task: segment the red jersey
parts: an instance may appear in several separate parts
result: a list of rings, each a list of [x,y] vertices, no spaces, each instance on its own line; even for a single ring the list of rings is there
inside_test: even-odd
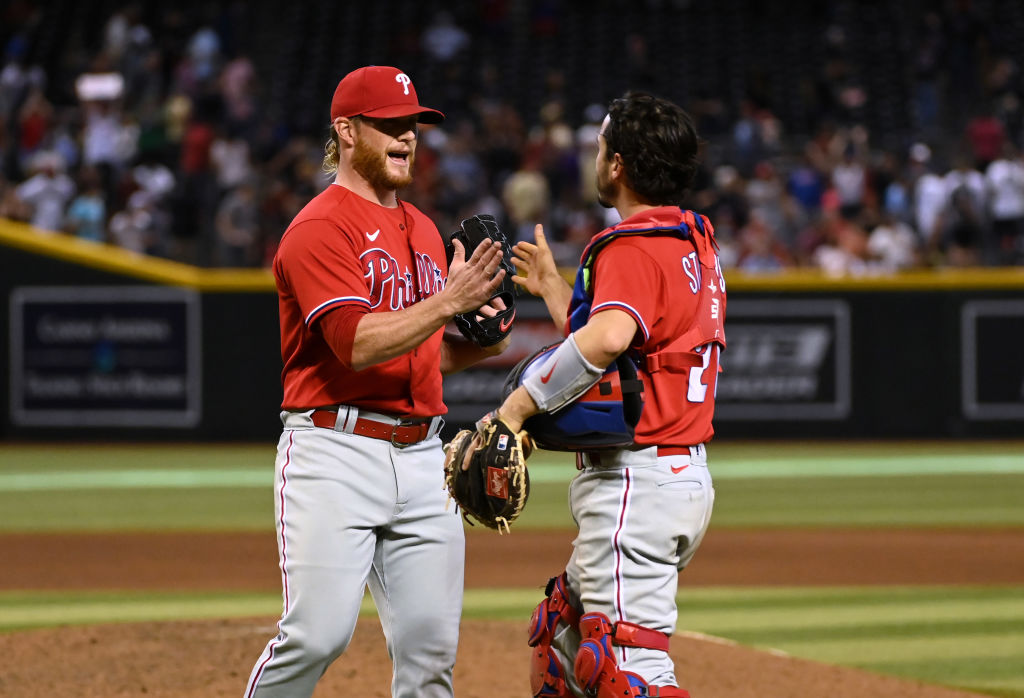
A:
[[[434,223],[411,204],[401,202],[397,208],[384,207],[360,197],[344,187],[332,184],[303,208],[284,233],[272,265],[279,297],[283,369],[284,409],[299,410],[344,403],[395,415],[421,417],[445,414],[439,358],[443,327],[412,351],[357,372],[343,363],[316,329],[317,320],[333,309],[348,305],[363,312],[388,312],[400,310],[442,290],[447,278],[447,262],[443,242]]]
[[[634,442],[646,445],[695,445],[709,440],[714,432],[712,425],[720,354],[725,345],[724,325],[726,302],[725,286],[710,223],[676,207],[660,207],[639,213],[595,237],[584,253],[584,269],[592,249],[596,255],[588,274],[582,274],[591,298],[588,316],[613,308],[630,314],[637,323],[638,331],[630,347],[644,357],[639,373],[644,383],[644,405]]]

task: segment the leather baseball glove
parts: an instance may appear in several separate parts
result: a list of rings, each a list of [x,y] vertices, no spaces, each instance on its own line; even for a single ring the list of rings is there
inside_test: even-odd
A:
[[[451,233],[445,243],[447,259],[450,266],[454,253],[453,239],[458,239],[463,245],[467,259],[483,240],[494,240],[502,243],[502,254],[501,267],[507,271],[505,277],[490,301],[500,297],[506,308],[493,317],[483,317],[474,311],[457,315],[454,319],[457,327],[464,336],[482,347],[488,347],[500,342],[510,333],[515,315],[515,300],[517,289],[511,278],[516,272],[510,260],[510,244],[493,216],[486,214],[479,214],[462,221],[460,229]]]
[[[501,419],[492,412],[477,422],[475,430],[461,429],[445,447],[445,479],[449,496],[461,507],[464,519],[473,526],[472,518],[493,530],[508,532],[510,524],[521,514],[529,496],[529,479],[526,462],[533,449],[532,441],[525,431],[515,432]],[[469,465],[465,471],[462,467],[468,453]]]

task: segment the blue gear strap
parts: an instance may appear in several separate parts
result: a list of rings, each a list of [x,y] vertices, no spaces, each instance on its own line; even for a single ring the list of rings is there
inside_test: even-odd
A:
[[[528,631],[528,645],[532,647],[530,676],[531,688],[534,698],[572,698],[571,693],[565,682],[565,670],[551,646],[554,635],[560,623],[564,623],[572,627],[577,627],[581,612],[571,605],[567,592],[567,578],[564,572],[560,575],[550,579],[546,588],[546,597],[534,611]]]
[[[582,640],[574,665],[574,673],[585,695],[600,698],[613,698],[641,696],[657,696],[665,698],[691,698],[686,690],[672,686],[651,686],[638,674],[620,669],[615,658],[614,646],[629,646],[667,651],[669,646],[668,636],[657,631],[627,622],[612,623],[606,615],[601,613],[589,613],[582,616],[579,623]]]

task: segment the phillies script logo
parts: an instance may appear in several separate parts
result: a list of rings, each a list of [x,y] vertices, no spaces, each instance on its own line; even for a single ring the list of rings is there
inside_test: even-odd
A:
[[[445,280],[440,269],[428,255],[416,253],[415,272],[406,267],[400,270],[399,263],[386,251],[379,248],[372,248],[365,251],[360,257],[369,294],[371,308],[376,308],[386,300],[390,310],[399,310],[438,292],[444,288]]]

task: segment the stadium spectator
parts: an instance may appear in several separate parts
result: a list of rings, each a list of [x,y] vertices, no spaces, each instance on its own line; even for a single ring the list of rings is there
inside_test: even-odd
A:
[[[867,191],[867,170],[854,142],[849,141],[844,149],[841,161],[835,165],[832,171],[831,182],[839,199],[840,215],[851,220],[856,219],[864,208]]]
[[[166,256],[169,245],[169,232],[170,222],[166,213],[157,206],[154,197],[149,192],[139,189],[128,197],[127,207],[112,216],[109,225],[110,238],[123,248],[141,254],[160,256]]]
[[[819,225],[821,241],[814,249],[811,256],[813,263],[827,275],[835,277],[848,276],[861,276],[869,271],[868,235],[860,224],[843,216],[840,211],[839,199],[835,198],[824,208],[824,215]]]
[[[945,189],[946,203],[941,230],[941,239],[932,239],[930,243],[941,247],[949,264],[956,266],[972,266],[979,263],[981,251],[988,244],[989,228],[986,211],[987,207],[987,194],[984,176],[972,166],[969,157],[961,155],[956,158],[954,168],[944,176],[943,182]]]
[[[867,243],[867,250],[872,268],[882,272],[888,273],[915,268],[921,264],[921,246],[915,233],[909,225],[892,211],[884,208],[880,211],[881,222],[870,232]]]
[[[217,240],[217,264],[226,267],[237,267],[252,266],[258,259],[258,250],[257,245],[259,230],[259,210],[255,188],[251,182],[245,181],[229,191],[219,204],[215,220]]]
[[[746,272],[756,273],[777,272],[794,265],[793,258],[784,244],[780,241],[759,210],[753,209],[746,224],[739,232],[739,249],[735,264],[736,268]]]
[[[30,178],[17,186],[14,193],[17,199],[29,208],[29,223],[41,231],[49,232],[62,231],[66,207],[76,192],[75,182],[65,173],[63,160],[56,153],[46,151],[35,154],[29,170],[34,172]]]
[[[929,262],[936,262],[937,245],[933,242],[939,240],[941,236],[942,215],[946,207],[947,193],[942,177],[933,171],[931,148],[923,143],[915,143],[910,150],[910,175],[912,182],[912,207],[914,226],[923,244],[929,247]]]
[[[1005,143],[1001,156],[990,164],[985,173],[988,194],[989,212],[992,221],[995,261],[1001,264],[1013,264],[1024,255],[1024,175],[1024,164],[1019,150],[1011,143]]]
[[[799,65],[775,65],[792,73],[792,85],[773,85],[764,79],[771,66],[758,66],[740,81],[715,68],[715,51],[702,51],[705,69],[675,71],[657,50],[659,26],[640,34],[629,26],[618,62],[577,61],[580,40],[601,40],[568,22],[574,11],[547,1],[518,14],[501,3],[449,6],[434,1],[422,5],[423,21],[395,23],[393,41],[380,46],[435,67],[423,79],[436,84],[451,117],[443,129],[423,129],[416,184],[404,193],[448,230],[472,212],[493,211],[514,239],[543,221],[561,262],[574,266],[586,234],[608,214],[593,201],[593,124],[584,105],[604,99],[600,91],[628,81],[683,93],[710,139],[689,205],[715,219],[724,264],[738,264],[745,228],[752,243],[781,243],[793,264],[815,266],[814,252],[821,244],[849,251],[858,245],[836,245],[833,203],[860,227],[890,233],[889,216],[908,225],[920,245],[932,241],[919,264],[1020,263],[1023,196],[1013,188],[1021,163],[1001,155],[1002,144],[1021,146],[1024,86],[1005,32],[993,35],[977,13],[957,2],[893,20],[914,26],[912,84],[878,90],[868,72],[887,56],[863,56],[852,50],[864,27],[858,16],[823,15],[801,20],[816,28],[812,50]],[[0,30],[0,168],[8,183],[1,208],[8,216],[27,218],[39,211],[14,195],[17,187],[36,175],[28,155],[57,151],[70,171],[100,172],[106,215],[125,231],[145,212],[170,225],[157,245],[125,233],[126,244],[192,263],[266,263],[282,225],[294,216],[295,201],[309,198],[327,181],[318,173],[317,120],[283,107],[282,94],[309,88],[328,59],[314,36],[300,38],[303,81],[289,85],[298,54],[282,44],[279,58],[267,59],[256,13],[244,18],[236,3],[214,1],[206,6],[157,7],[133,1],[94,21],[92,35],[71,32],[64,47],[48,49],[39,21],[56,10],[45,5]],[[984,164],[989,200],[981,212],[980,235],[960,219],[948,182],[967,176],[948,173],[949,150],[962,143],[976,168]],[[228,255],[222,245],[221,208],[235,209],[243,182],[253,190],[260,215],[247,244]],[[979,79],[969,122],[962,95],[946,88],[955,74]],[[875,252],[859,256],[869,267],[904,268],[904,261],[879,262]],[[501,34],[510,51],[495,56],[483,38]],[[546,60],[555,41],[565,50],[565,61]],[[916,143],[904,170],[905,144]],[[967,235],[978,239],[967,246],[953,243]]]
[[[106,226],[107,222],[105,197],[103,191],[100,173],[94,167],[84,166],[78,174],[79,192],[67,209],[64,228],[69,233],[82,239],[98,242],[107,242]]]
[[[975,114],[968,123],[966,129],[966,137],[971,149],[974,167],[980,170],[986,169],[988,165],[1000,156],[1004,144],[1007,140],[1007,134],[1004,124],[993,114],[991,106],[983,100],[978,106]]]

